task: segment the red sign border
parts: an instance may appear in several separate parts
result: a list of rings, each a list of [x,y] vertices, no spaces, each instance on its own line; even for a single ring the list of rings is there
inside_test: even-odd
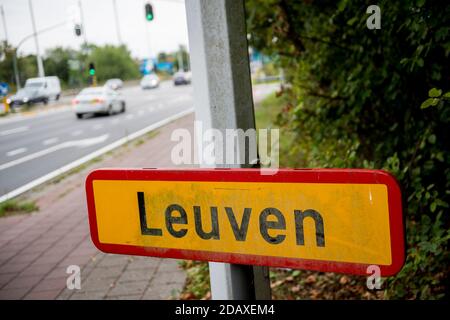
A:
[[[93,188],[93,180],[119,180],[200,181],[235,182],[314,183],[382,184],[387,185],[391,244],[391,265],[380,265],[381,276],[392,276],[399,272],[403,266],[405,259],[405,245],[401,190],[395,178],[387,172],[380,170],[352,169],[279,169],[275,175],[262,175],[259,169],[161,169],[154,168],[134,169],[113,169],[99,169],[92,172],[86,177],[86,190],[91,239],[97,248],[106,253],[110,253],[157,257],[222,262],[237,264],[257,265],[288,268],[361,275],[367,275],[367,264],[349,263],[329,261],[254,255],[222,253],[196,250],[173,249],[127,245],[99,243]]]

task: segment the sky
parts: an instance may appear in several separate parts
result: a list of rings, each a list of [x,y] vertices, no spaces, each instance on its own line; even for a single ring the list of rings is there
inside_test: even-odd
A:
[[[156,56],[161,51],[169,52],[177,50],[180,44],[188,47],[187,25],[184,0],[116,0],[120,34],[123,43],[127,45],[133,57],[144,58]],[[119,41],[115,20],[113,0],[31,0],[34,14],[37,31],[65,22],[63,25],[42,34],[38,36],[39,46],[42,55],[46,49],[60,46],[78,49],[83,41],[83,36],[77,37],[74,31],[74,25],[81,20],[78,2],[81,1],[87,41],[99,45],[109,44],[118,45]],[[15,46],[25,37],[33,33],[29,4],[29,0],[0,0],[0,5],[4,9],[8,41]],[[36,54],[35,40],[31,38],[22,44],[19,49],[19,54]],[[144,6],[147,1],[153,5],[154,20],[150,22],[146,21]],[[0,39],[4,40],[6,36],[3,21],[0,21]]]

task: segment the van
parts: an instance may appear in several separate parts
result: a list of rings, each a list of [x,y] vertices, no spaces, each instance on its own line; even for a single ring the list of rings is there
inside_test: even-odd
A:
[[[38,97],[42,100],[47,102],[50,100],[59,100],[61,94],[61,90],[59,78],[55,76],[47,76],[49,77],[29,78],[26,82],[24,88],[28,90],[34,90],[36,97]]]

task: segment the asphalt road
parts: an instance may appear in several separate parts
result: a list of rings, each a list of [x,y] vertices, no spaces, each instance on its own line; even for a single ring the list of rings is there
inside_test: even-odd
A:
[[[173,86],[171,82],[161,83],[160,88],[149,90],[142,90],[138,86],[125,88],[121,91],[127,106],[127,112],[110,116],[97,116],[77,120],[71,107],[63,107],[54,112],[47,112],[26,117],[21,117],[14,119],[0,119],[0,197],[56,170],[101,148],[130,135],[148,126],[185,111],[193,107],[192,86]],[[254,94],[255,100],[259,100],[266,94],[273,90],[277,86],[273,85],[259,85],[254,88]]]

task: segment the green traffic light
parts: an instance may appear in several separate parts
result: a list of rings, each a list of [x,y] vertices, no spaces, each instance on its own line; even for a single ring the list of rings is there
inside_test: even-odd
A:
[[[151,21],[152,19],[153,21],[153,15],[149,14],[147,16],[147,20]]]
[[[89,72],[90,75],[93,76],[95,75],[95,70],[94,69],[90,69]]]

